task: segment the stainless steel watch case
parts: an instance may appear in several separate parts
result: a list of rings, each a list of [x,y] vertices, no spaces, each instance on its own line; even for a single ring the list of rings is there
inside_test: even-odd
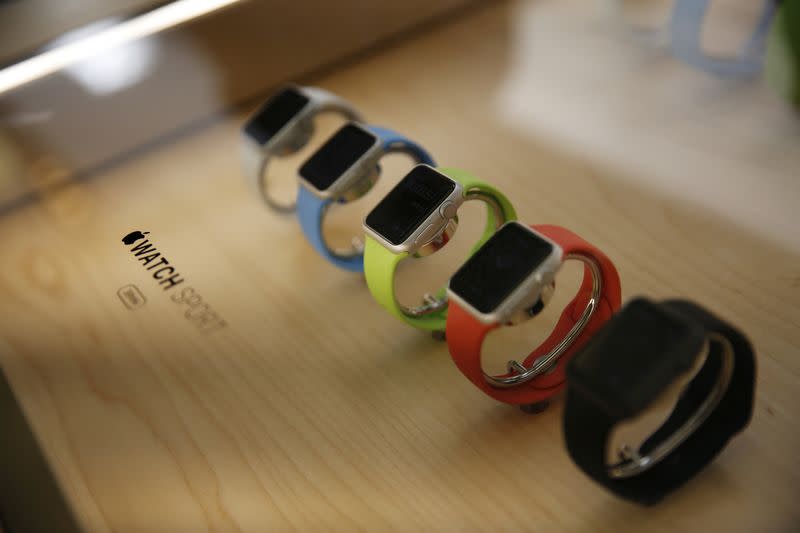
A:
[[[418,257],[429,255],[441,248],[447,243],[455,232],[458,223],[457,212],[459,208],[465,201],[465,194],[464,187],[458,182],[428,165],[423,165],[428,167],[441,176],[455,184],[455,188],[450,193],[402,243],[396,245],[390,242],[368,225],[365,218],[363,222],[363,227],[366,234],[396,255],[404,253]]]
[[[374,138],[372,146],[325,190],[320,190],[298,173],[298,179],[302,185],[319,198],[326,199],[336,199],[342,201],[352,201],[366,194],[372,187],[379,177],[378,161],[386,154],[382,139],[363,125],[352,120],[349,125],[359,128]]]
[[[545,305],[549,300],[552,294],[556,275],[563,263],[564,257],[563,249],[553,240],[537,232],[526,225],[515,221],[510,221],[505,224],[515,224],[539,238],[548,242],[553,248],[552,252],[492,311],[488,313],[482,313],[471,305],[448,286],[447,293],[449,299],[455,302],[482,324],[514,324],[528,319],[536,314],[531,311],[540,302]]]

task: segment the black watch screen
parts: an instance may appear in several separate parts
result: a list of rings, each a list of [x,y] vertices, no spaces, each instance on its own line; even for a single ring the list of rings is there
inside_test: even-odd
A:
[[[260,145],[265,144],[273,137],[303,109],[309,102],[309,98],[296,89],[289,87],[269,98],[248,122],[244,125],[244,131]]]
[[[644,299],[636,299],[624,306],[606,326],[592,338],[583,350],[573,359],[568,367],[568,379],[585,394],[591,397],[611,415],[617,418],[628,418],[645,409],[678,377],[691,369],[705,342],[705,333],[702,327],[662,306]]]
[[[491,313],[532,273],[553,253],[554,247],[552,243],[542,238],[521,224],[512,221],[501,228],[476,251],[452,277],[449,286],[452,291],[481,313]]]
[[[432,168],[425,165],[417,165],[389,192],[367,216],[365,224],[394,245],[402,244],[444,201],[456,189],[456,182]]]
[[[325,191],[363,156],[377,142],[377,137],[364,129],[352,124],[347,124],[341,128],[322,145],[300,168],[299,174],[319,191]]]

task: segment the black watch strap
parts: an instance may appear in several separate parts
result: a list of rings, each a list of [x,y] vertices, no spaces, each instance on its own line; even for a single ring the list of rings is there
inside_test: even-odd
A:
[[[599,402],[597,396],[587,392],[586,387],[568,385],[564,415],[564,431],[568,452],[576,464],[594,480],[619,496],[646,505],[654,504],[694,476],[722,450],[730,439],[748,424],[752,413],[755,376],[755,357],[751,345],[741,332],[700,307],[688,301],[672,300],[653,305],[675,317],[699,325],[707,335],[714,334],[709,340],[709,351],[703,366],[687,386],[669,418],[641,446],[640,453],[644,455],[681,427],[707,397],[717,380],[723,361],[723,344],[713,340],[714,335],[724,338],[732,348],[734,365],[728,386],[715,409],[696,430],[660,461],[648,469],[631,477],[619,478],[611,477],[606,462],[609,437],[614,426],[627,417]],[[648,357],[649,353],[640,353],[638,357]],[[573,362],[577,362],[582,354],[577,354]],[[595,346],[595,350],[602,350],[602,346]],[[617,336],[624,331],[616,331]]]

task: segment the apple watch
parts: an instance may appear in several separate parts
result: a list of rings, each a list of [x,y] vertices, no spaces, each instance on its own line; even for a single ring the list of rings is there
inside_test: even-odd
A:
[[[754,352],[746,337],[734,327],[693,303],[681,300],[654,302],[641,298],[630,302],[610,320],[572,360],[567,369],[568,380],[563,427],[567,448],[572,459],[590,478],[622,498],[647,505],[656,503],[702,470],[726,445],[731,438],[746,427],[752,415],[756,368]],[[658,405],[670,407],[662,424],[637,447],[619,438],[619,424],[641,422]]]
[[[565,228],[548,225],[527,226],[517,222],[508,222],[474,253],[451,278],[448,289],[449,309],[446,326],[446,336],[450,353],[456,365],[467,378],[490,397],[505,403],[527,406],[541,405],[564,387],[566,362],[612,315],[621,305],[620,279],[612,261],[601,251]],[[563,311],[557,324],[547,339],[522,362],[509,361],[507,374],[490,376],[482,370],[481,349],[487,334],[500,326],[515,324],[537,315],[548,302],[554,290],[556,275],[564,260],[577,260],[584,264],[583,280],[576,295]]]
[[[778,0],[765,0],[761,15],[753,32],[736,57],[715,57],[707,55],[702,51],[702,40],[704,21],[709,5],[709,0],[676,0],[670,20],[670,34],[671,48],[674,55],[689,64],[723,78],[740,78],[757,76],[761,70],[766,44],[767,35],[778,4]]]
[[[393,315],[416,328],[435,332],[444,331],[448,309],[444,288],[434,295],[426,294],[420,306],[408,307],[399,303],[395,297],[394,280],[397,266],[403,259],[428,255],[443,247],[456,231],[458,209],[466,200],[482,200],[487,206],[487,223],[483,234],[473,251],[479,247],[505,222],[516,218],[515,209],[503,194],[464,171],[447,168],[435,168],[421,164],[414,167],[376,206],[364,219],[365,240],[364,261],[366,282],[373,297]]]
[[[279,212],[292,212],[295,207],[294,200],[288,203],[282,203],[276,200],[270,195],[266,173],[270,158],[289,155],[298,151],[306,145],[314,131],[314,118],[318,113],[329,112],[339,113],[349,120],[361,120],[360,114],[347,102],[335,95],[320,88],[294,86],[290,85],[284,87],[272,96],[246,121],[242,129],[244,170],[249,181],[253,183],[262,198],[268,206]]]
[[[297,210],[302,229],[307,239],[318,252],[329,261],[340,268],[355,272],[364,272],[363,245],[355,239],[352,250],[340,251],[331,249],[325,241],[322,230],[325,215],[332,203],[343,203],[359,198],[370,190],[380,175],[379,161],[385,155],[391,153],[406,153],[417,163],[434,164],[432,157],[422,147],[392,130],[375,126],[364,126],[351,122],[341,128],[302,165],[299,171],[300,188],[298,193]]]

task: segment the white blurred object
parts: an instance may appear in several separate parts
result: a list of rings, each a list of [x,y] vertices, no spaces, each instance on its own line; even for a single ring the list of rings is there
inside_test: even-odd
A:
[[[102,48],[92,55],[67,67],[64,72],[88,91],[99,96],[111,94],[134,85],[143,80],[151,73],[157,61],[158,49],[158,35],[152,35],[147,37],[118,44],[114,46]],[[49,48],[56,49],[68,43],[78,41],[118,25],[124,21],[113,19],[98,22],[68,33],[53,42]]]
[[[520,131],[546,139],[619,170],[618,176],[716,213],[771,240],[800,251],[797,209],[800,202],[800,122],[787,106],[773,96],[759,81],[745,83],[719,80],[674,59],[668,51],[639,44],[598,11],[587,10],[585,0],[544,0],[519,2],[514,19],[514,31],[510,69],[497,97],[498,116],[505,122]]]
[[[669,46],[669,23],[670,9],[673,4],[673,0],[649,0],[632,2],[624,0],[601,0],[599,6],[603,15],[607,17],[610,25],[617,28],[616,31],[626,32],[648,45],[665,47]]]
[[[95,56],[101,50],[110,50],[126,43],[130,43],[142,38],[234,4],[242,0],[175,0],[160,7],[121,23],[96,31],[80,39],[74,39],[67,44],[56,48],[51,48],[39,54],[0,70],[0,94],[14,89]]]

